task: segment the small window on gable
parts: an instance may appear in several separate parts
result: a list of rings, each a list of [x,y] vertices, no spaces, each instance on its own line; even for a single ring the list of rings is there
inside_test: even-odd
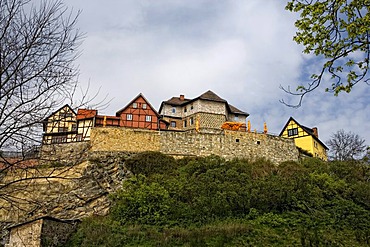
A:
[[[288,136],[293,136],[298,135],[298,128],[294,128],[292,129],[288,129]]]
[[[127,120],[131,121],[132,119],[132,114],[127,114],[126,116],[126,120]]]
[[[136,102],[134,103],[133,104],[133,108],[138,108],[138,104]]]
[[[176,113],[176,108],[174,106],[172,109],[172,113]]]
[[[235,121],[239,121],[239,117],[238,114],[235,114],[234,119]]]
[[[194,109],[193,105],[191,105],[190,110],[193,110]]]
[[[146,115],[146,122],[151,122],[152,118],[152,116]]]
[[[175,121],[171,121],[171,127],[176,127],[176,122]]]
[[[187,112],[187,108],[185,106],[184,111],[185,112]]]
[[[142,104],[142,109],[147,109],[147,104],[145,103]]]

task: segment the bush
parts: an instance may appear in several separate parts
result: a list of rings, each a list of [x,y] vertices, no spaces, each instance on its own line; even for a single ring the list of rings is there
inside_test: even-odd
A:
[[[126,160],[125,164],[126,168],[134,174],[142,174],[146,176],[149,176],[156,173],[163,174],[171,174],[177,166],[176,161],[173,157],[163,154],[159,152],[144,152],[138,154],[133,157]]]

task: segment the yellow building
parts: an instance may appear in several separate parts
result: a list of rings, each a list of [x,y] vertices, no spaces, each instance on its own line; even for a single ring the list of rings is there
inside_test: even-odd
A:
[[[294,118],[290,117],[279,135],[279,136],[287,138],[291,138],[295,140],[295,145],[299,148],[309,153],[313,156],[321,159],[327,161],[327,151],[328,149],[324,143],[319,140],[318,135],[318,130],[316,127],[312,128],[309,128],[298,123]]]

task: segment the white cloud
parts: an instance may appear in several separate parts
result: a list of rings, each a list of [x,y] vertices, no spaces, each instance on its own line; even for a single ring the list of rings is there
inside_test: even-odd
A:
[[[289,108],[279,103],[279,99],[293,99],[279,90],[279,85],[296,87],[302,76],[316,72],[317,64],[306,65],[310,56],[302,56],[300,47],[293,42],[292,38],[295,33],[294,22],[296,16],[284,10],[284,3],[275,0],[225,1],[171,1],[167,0],[151,1],[97,1],[67,0],[66,4],[83,10],[79,20],[81,30],[87,32],[87,37],[83,45],[83,54],[78,61],[81,68],[81,80],[84,84],[91,78],[92,90],[102,87],[101,94],[114,98],[104,114],[112,114],[130,101],[133,97],[142,92],[155,107],[159,107],[160,102],[174,96],[184,94],[189,97],[195,97],[210,89],[237,107],[251,114],[250,118],[255,128],[262,129],[265,120],[272,132],[278,133],[290,116],[295,117],[300,123],[309,127],[318,126],[324,141],[338,127],[363,134],[369,142],[369,86],[338,98],[317,91],[305,98],[303,107],[298,109]]]

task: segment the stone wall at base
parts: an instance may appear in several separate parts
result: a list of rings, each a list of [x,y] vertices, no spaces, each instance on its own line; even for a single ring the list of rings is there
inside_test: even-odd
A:
[[[9,184],[4,187],[0,193],[0,230],[16,224],[21,223],[37,218],[45,216],[50,216],[61,219],[79,219],[93,215],[103,215],[107,214],[111,205],[108,195],[121,187],[123,181],[127,176],[128,172],[124,166],[124,161],[133,154],[127,153],[105,153],[97,152],[88,155],[85,161],[77,165],[52,167],[42,166],[25,169],[10,169],[1,181],[1,185]]]
[[[295,145],[293,140],[265,134],[244,132],[227,130],[220,130],[219,133],[209,133],[193,131],[178,132],[176,131],[152,131],[124,128],[105,127],[107,128],[96,128],[92,129],[91,138],[91,152],[102,151],[121,151],[130,152],[159,151],[165,154],[176,156],[200,156],[217,155],[227,159],[238,158],[246,158],[250,159],[263,158],[268,159],[277,164],[284,161],[291,160],[298,160],[299,153]]]

